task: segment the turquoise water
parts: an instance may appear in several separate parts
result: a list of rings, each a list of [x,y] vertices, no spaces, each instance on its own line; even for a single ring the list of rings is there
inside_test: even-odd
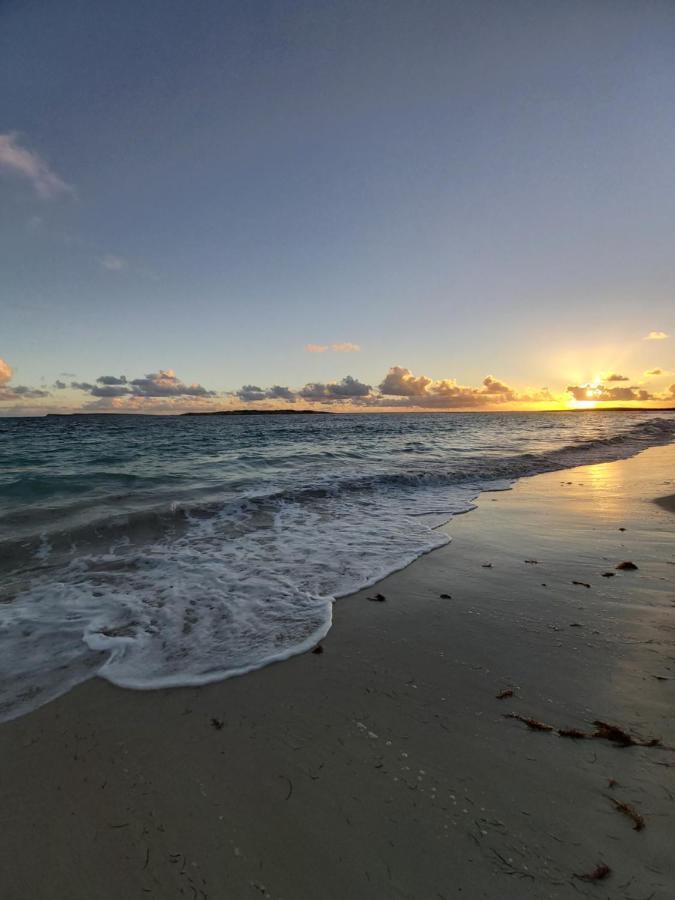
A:
[[[454,514],[467,511],[482,489],[506,489],[516,478],[570,466],[625,457],[675,437],[675,417],[670,413],[592,413],[340,415],[279,417],[159,417],[103,416],[0,420],[0,719],[22,714],[95,674],[126,687],[142,688],[205,683],[250,670],[308,649],[330,629],[332,602],[402,567],[448,540],[436,527]]]

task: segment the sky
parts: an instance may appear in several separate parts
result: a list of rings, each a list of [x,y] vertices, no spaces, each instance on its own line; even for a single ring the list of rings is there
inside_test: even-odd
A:
[[[2,0],[0,18],[0,416],[75,410],[158,412],[289,405],[352,410],[541,408],[675,404],[675,4],[670,0],[476,0],[323,2],[195,0]]]

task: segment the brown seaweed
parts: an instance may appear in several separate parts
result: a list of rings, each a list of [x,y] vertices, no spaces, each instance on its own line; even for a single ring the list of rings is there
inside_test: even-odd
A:
[[[602,880],[608,877],[611,873],[611,869],[605,864],[598,864],[596,868],[592,872],[583,874],[578,874],[574,875],[581,880],[590,882]]]
[[[643,830],[646,824],[643,817],[634,807],[627,803],[618,801],[612,797],[607,797],[617,810],[632,820],[634,830],[639,831]]]

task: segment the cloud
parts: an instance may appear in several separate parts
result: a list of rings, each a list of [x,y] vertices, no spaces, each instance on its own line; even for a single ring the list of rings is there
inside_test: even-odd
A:
[[[658,376],[661,375],[666,374],[663,369],[658,368],[654,368],[656,369],[652,369],[645,372],[645,376],[648,377]]]
[[[216,395],[214,391],[210,391],[198,384],[185,385],[177,377],[172,369],[161,370],[157,373],[149,373],[143,378],[135,379],[129,382],[132,393],[145,397],[188,396],[195,397]]]
[[[483,385],[487,394],[512,394],[513,390],[503,383],[493,378],[493,376],[487,376],[483,381]]]
[[[427,387],[433,383],[433,380],[424,376],[414,377],[408,368],[397,366],[393,366],[389,371],[380,385],[379,389],[382,394],[393,396],[407,397],[424,396],[427,391]]]
[[[662,331],[650,331],[642,340],[666,340],[669,336],[668,334]]]
[[[49,396],[49,391],[41,389],[33,388],[22,385],[9,385],[13,375],[13,368],[4,359],[0,358],[0,402],[8,402],[26,399],[43,398]]]
[[[305,345],[305,350],[310,353],[323,353],[327,352],[346,353],[360,352],[361,348],[358,344],[347,342],[338,342],[336,343],[323,345],[321,344],[310,343]]]
[[[64,382],[58,379],[53,383],[53,388],[56,390],[62,390],[67,389],[68,385]]]
[[[254,385],[246,385],[232,394],[242,401],[248,403],[272,399],[285,400],[289,402],[295,402],[296,398],[295,394],[287,387],[275,385],[268,389],[264,389]]]
[[[357,407],[378,409],[401,408],[425,408],[440,409],[488,407],[514,401],[527,402],[554,401],[547,388],[531,393],[519,393],[492,375],[486,376],[479,387],[464,387],[449,379],[435,381],[427,376],[415,376],[407,368],[396,366],[390,369],[378,389],[374,390],[371,386],[349,375],[336,382],[310,382],[296,392],[278,386],[267,389],[251,384],[247,385],[230,395],[243,402],[254,403],[277,399],[292,402],[296,400],[322,404],[350,404]]]
[[[97,383],[105,385],[122,385],[127,384],[127,380],[126,376],[122,375],[118,377],[114,376],[105,375],[97,377]]]
[[[108,254],[99,259],[99,261],[102,267],[109,271],[121,271],[127,268],[127,262],[124,258],[110,254]]]
[[[613,373],[606,376],[605,381],[610,382],[623,382],[631,380],[626,376],[619,374]]]
[[[528,403],[554,400],[547,388],[527,393],[520,393],[492,375],[485,376],[480,387],[461,386],[454,379],[444,379],[436,380],[424,375],[416,376],[407,368],[395,365],[389,371],[380,385],[381,399],[377,402],[382,406],[441,409],[465,409],[478,408],[510,402]],[[389,397],[398,398],[392,401]]]
[[[44,398],[50,396],[50,392],[46,390],[42,389],[33,388],[21,385],[13,386],[9,389],[11,395],[10,399],[19,398]],[[2,398],[0,394],[0,399]]]
[[[130,394],[131,390],[127,387],[119,387],[114,385],[102,384],[92,384],[85,382],[71,382],[70,388],[86,392],[95,397],[117,397]]]
[[[174,396],[166,397],[155,397],[141,396],[132,394],[118,397],[100,397],[84,404],[81,408],[86,411],[97,412],[139,413],[152,414],[175,414],[192,411],[214,411],[226,407],[221,398],[215,397]]]
[[[37,194],[46,199],[51,199],[61,194],[74,193],[73,188],[57,175],[38,154],[19,145],[17,132],[0,134],[0,169],[10,173],[29,180]]]
[[[361,348],[358,344],[353,343],[349,342],[343,342],[339,343],[333,343],[331,346],[331,350],[334,352],[343,353],[347,353],[360,352]]]
[[[215,396],[216,392],[208,390],[199,384],[185,384],[178,379],[173,370],[168,369],[153,373],[149,373],[145,377],[129,380],[123,375],[119,376],[103,375],[98,377],[95,384],[87,382],[71,382],[71,388],[85,392],[96,398],[143,397],[171,397],[194,398]]]
[[[597,385],[586,384],[580,385],[567,386],[566,391],[571,394],[574,399],[578,401],[622,402],[631,401],[645,401],[657,399],[647,391],[636,386],[608,388],[601,384]]]
[[[10,381],[13,373],[11,366],[4,360],[0,357],[0,385],[3,385]]]
[[[323,402],[340,401],[357,398],[364,398],[369,396],[372,390],[371,386],[361,382],[347,374],[340,382],[326,383],[308,383],[298,392],[298,396],[307,400],[315,400]]]

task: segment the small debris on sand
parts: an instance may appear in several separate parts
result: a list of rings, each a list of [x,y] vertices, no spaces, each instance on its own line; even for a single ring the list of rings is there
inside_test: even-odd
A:
[[[626,530],[626,528],[624,527],[620,527],[617,529],[621,532],[625,532]]]
[[[322,654],[324,651],[322,645],[317,645],[311,652],[314,654]]]
[[[611,790],[612,789],[617,786],[618,786],[619,782],[615,779],[611,777],[608,781],[608,786]]]
[[[500,700],[508,698],[513,697],[514,693],[513,689],[506,689],[501,691],[496,695],[496,699],[500,699]]]
[[[211,718],[210,723],[213,728],[217,730],[221,730],[224,726],[224,721],[216,718]]]
[[[615,577],[615,572],[604,572],[603,574],[602,572],[602,577],[607,578]]]
[[[538,560],[531,559],[527,559],[523,561],[527,564],[532,564],[530,565],[538,564]]]
[[[571,622],[569,627],[583,627],[581,623],[575,622],[572,623]]]
[[[377,593],[376,595],[366,598],[370,601],[375,602],[384,602],[386,601],[386,597],[382,594],[381,593]]]
[[[632,820],[634,830],[639,831],[643,830],[646,824],[643,817],[634,807],[627,803],[620,802],[612,797],[607,797],[617,810]]]
[[[574,585],[583,586],[587,588],[589,588],[592,586],[588,583],[574,580],[571,583]]]
[[[590,882],[602,880],[608,877],[612,870],[605,864],[599,864],[592,872],[584,874],[578,874],[574,875],[581,880]]]
[[[596,730],[592,732],[584,732],[576,728],[560,729],[532,718],[515,713],[506,713],[503,717],[516,719],[524,723],[534,730],[554,733],[561,737],[578,738],[591,738],[604,739],[623,747],[630,746],[636,746],[652,748],[656,747],[669,750],[675,749],[662,744],[661,740],[657,738],[646,740],[634,737],[618,726],[595,719],[594,723]]]
[[[655,747],[661,746],[661,741],[657,738],[650,739],[646,741],[635,738],[620,727],[600,720],[593,720],[597,730],[591,736],[595,738],[605,739],[621,746],[632,746]]]
[[[617,570],[637,570],[638,566],[631,561],[624,561],[619,564],[616,567]]]
[[[452,597],[451,595],[446,593],[443,593],[439,595],[440,597],[440,599],[452,599]]]
[[[570,728],[568,729],[558,729],[557,732],[559,736],[564,737],[575,739],[584,739],[588,736],[586,733],[578,729],[574,728]]]
[[[488,568],[492,568],[492,563],[485,563],[481,565],[483,566],[481,567]]]

